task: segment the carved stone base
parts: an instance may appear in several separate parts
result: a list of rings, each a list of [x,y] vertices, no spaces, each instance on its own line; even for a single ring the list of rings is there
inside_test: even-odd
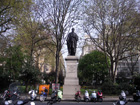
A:
[[[71,99],[74,100],[75,94],[79,89],[80,91],[80,85],[64,85],[63,88],[63,98],[67,99]]]
[[[77,72],[78,58],[75,56],[69,56],[65,59],[66,61],[67,68],[66,71],[66,75],[63,87],[63,98],[68,99],[74,99],[75,93],[79,90],[80,90],[79,80],[77,76]]]

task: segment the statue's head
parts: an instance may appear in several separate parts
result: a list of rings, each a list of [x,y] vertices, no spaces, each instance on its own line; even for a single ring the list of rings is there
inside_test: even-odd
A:
[[[72,28],[72,32],[74,32],[74,28]]]

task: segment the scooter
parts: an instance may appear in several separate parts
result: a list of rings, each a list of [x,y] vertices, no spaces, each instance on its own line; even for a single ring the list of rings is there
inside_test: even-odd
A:
[[[84,100],[86,102],[88,102],[90,100],[88,91],[86,90],[85,89]]]
[[[4,92],[3,99],[4,101],[9,100],[10,100],[12,96],[17,98],[18,100],[20,98],[19,93],[18,95],[16,91],[12,92],[9,90],[5,90]]]
[[[51,95],[51,99],[54,104],[57,100],[57,91],[53,91]]]
[[[119,98],[119,102],[118,100],[115,104],[114,102],[113,105],[126,105],[128,102],[125,100],[124,100],[123,96],[120,95]]]
[[[44,102],[47,98],[47,93],[42,91],[41,93],[43,93],[39,96],[41,97],[39,98],[41,102]]]
[[[17,99],[17,97],[14,93],[10,98],[10,99],[3,101],[3,105],[23,105],[29,102],[29,100],[28,99],[22,100]]]
[[[81,101],[81,92],[79,91],[78,90],[75,94],[75,99],[77,102]]]
[[[91,98],[90,96],[91,100],[91,101],[96,102],[97,100],[97,95],[95,91],[94,90],[91,94]]]
[[[47,105],[51,105],[57,101],[57,91],[53,91],[51,95],[51,100],[47,102]]]
[[[21,84],[17,82],[14,82],[10,84],[8,90],[7,90],[4,92],[2,105],[23,105],[29,102],[29,100],[28,99],[22,100],[21,100],[19,95],[20,91],[19,85],[20,87],[21,85]]]
[[[122,89],[121,95],[124,101],[125,99],[126,101],[126,95],[124,91]]]
[[[47,104],[48,105],[53,105],[51,104],[58,102],[56,101],[60,102],[62,100],[63,94],[62,96],[62,91],[61,90],[57,90],[56,92],[56,90],[52,92],[51,99]]]
[[[60,102],[62,99],[63,95],[61,90],[58,90],[57,93],[58,102]]]
[[[97,94],[97,101],[102,102],[103,100],[103,95],[101,91],[98,91]]]
[[[35,100],[37,97],[37,91],[35,90],[30,90],[29,92],[31,100]]]

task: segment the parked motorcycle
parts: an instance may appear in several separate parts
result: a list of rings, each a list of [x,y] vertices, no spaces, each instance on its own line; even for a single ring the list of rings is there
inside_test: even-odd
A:
[[[140,101],[140,91],[138,90],[137,92],[133,94],[133,97],[134,101]]]
[[[3,100],[6,101],[4,100],[9,100],[11,96],[10,91],[9,90],[5,90],[3,96]]]
[[[25,99],[25,100],[18,99],[20,98],[19,93],[21,93],[21,92],[20,88],[21,84],[17,82],[14,82],[9,85],[9,89],[5,91],[3,96],[3,100],[2,104],[5,105],[23,105],[27,103],[28,103],[29,100]]]
[[[97,93],[97,101],[102,102],[103,100],[103,95],[101,91],[99,90]]]
[[[37,90],[31,90],[29,91],[30,97],[31,100],[35,100],[37,97]]]
[[[91,98],[90,96],[91,100],[91,101],[96,102],[97,100],[97,95],[95,91],[94,90],[91,94]]]
[[[51,95],[51,100],[47,102],[47,105],[51,105],[57,101],[57,91],[53,91]]]
[[[51,99],[54,104],[57,100],[57,91],[53,91],[51,95]]]
[[[125,99],[126,101],[126,95],[124,91],[122,89],[121,95],[124,101]]]
[[[17,98],[18,99],[21,97],[19,95],[16,91],[12,92],[9,90],[5,90],[4,92],[3,99],[4,101],[9,100],[10,100],[12,96]]]
[[[81,92],[79,91],[78,90],[75,94],[75,100],[78,102],[82,101],[81,100]]]
[[[57,93],[58,102],[60,102],[62,100],[63,94],[61,90],[58,90]]]
[[[62,91],[61,90],[57,90],[56,92],[56,90],[52,92],[51,99],[47,104],[47,105],[51,105],[56,102],[58,101],[59,103],[62,99],[63,95],[62,96]]]
[[[120,95],[119,98],[119,102],[118,100],[115,104],[114,102],[113,105],[126,105],[128,103],[125,99],[124,101],[124,97]]]
[[[85,89],[84,97],[84,101],[87,102],[90,100],[88,91],[86,90]]]
[[[41,102],[45,101],[47,98],[47,93],[42,91],[39,99],[40,99]]]

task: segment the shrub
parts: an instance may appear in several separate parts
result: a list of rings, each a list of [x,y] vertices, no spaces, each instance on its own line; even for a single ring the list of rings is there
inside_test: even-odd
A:
[[[127,95],[130,94],[132,94],[134,91],[134,87],[128,83],[126,83],[114,84],[110,81],[106,82],[102,85],[102,87],[101,88],[104,94],[111,95],[111,94],[115,95],[119,95],[123,89],[125,92],[128,92]]]
[[[111,81],[107,81],[106,83],[105,81],[101,87],[102,92],[105,94],[111,94],[111,91],[113,87],[113,83]]]
[[[128,83],[121,83],[120,82],[119,87],[120,92],[121,90],[128,91],[128,94],[133,94],[134,90],[134,87]]]
[[[93,89],[95,87],[91,86],[82,86],[83,89]]]

